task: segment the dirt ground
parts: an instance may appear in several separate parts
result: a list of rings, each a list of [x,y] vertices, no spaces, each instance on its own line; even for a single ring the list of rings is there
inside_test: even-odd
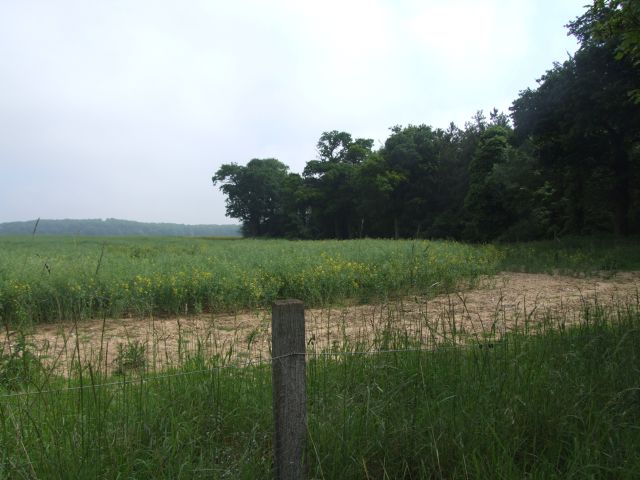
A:
[[[579,278],[545,274],[503,273],[493,277],[483,278],[477,288],[434,297],[418,296],[377,304],[305,310],[308,349],[319,351],[328,347],[344,348],[345,343],[356,344],[358,349],[373,348],[373,339],[391,331],[407,333],[421,341],[423,345],[431,345],[455,337],[461,341],[488,341],[513,328],[526,328],[532,331],[542,324],[576,321],[581,307],[599,305],[606,308],[631,302],[637,306],[640,302],[640,272],[627,272],[614,275]],[[232,315],[204,315],[179,318],[138,318],[93,320],[37,326],[28,336],[27,341],[47,365],[59,373],[67,374],[80,363],[86,368],[90,363],[93,370],[108,373],[128,365],[134,365],[142,359],[148,369],[155,370],[178,364],[198,351],[222,361],[245,363],[269,359],[270,313],[265,310]],[[5,335],[2,349],[15,348],[15,331]]]

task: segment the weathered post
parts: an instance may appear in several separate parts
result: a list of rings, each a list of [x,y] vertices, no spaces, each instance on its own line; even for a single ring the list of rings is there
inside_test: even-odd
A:
[[[273,303],[272,318],[272,365],[273,403],[275,426],[274,446],[275,464],[275,475],[278,480],[302,479],[305,474],[304,455],[307,425],[306,420],[305,335],[304,304],[298,300],[280,300]]]

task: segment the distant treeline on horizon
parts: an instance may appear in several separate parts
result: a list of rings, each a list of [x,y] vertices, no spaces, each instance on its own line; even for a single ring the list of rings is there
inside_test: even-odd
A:
[[[235,237],[242,236],[239,225],[190,225],[166,223],[149,223],[109,218],[105,220],[99,219],[67,219],[53,220],[45,219],[0,223],[0,235],[29,235],[33,234],[54,235],[101,236],[185,236],[189,237],[204,236]]]

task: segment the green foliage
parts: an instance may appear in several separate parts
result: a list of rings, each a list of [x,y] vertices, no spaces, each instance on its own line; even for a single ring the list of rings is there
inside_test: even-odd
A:
[[[303,177],[284,190],[290,194],[276,196],[280,212],[286,212],[287,229],[258,231],[243,214],[228,209],[229,215],[242,219],[246,232],[253,236],[268,235],[301,238],[449,238],[483,242],[495,240],[531,240],[569,235],[612,233],[622,236],[640,232],[640,117],[639,2],[635,0],[595,0],[583,15],[568,25],[570,31],[582,44],[575,55],[562,63],[557,63],[540,78],[538,88],[522,90],[511,108],[514,129],[508,116],[494,109],[487,119],[480,110],[462,129],[452,124],[446,131],[425,125],[395,126],[381,148],[376,152],[370,139],[355,139],[347,132],[334,130],[322,133],[317,144],[318,158],[307,163]],[[264,207],[256,216],[271,217],[270,209]]]
[[[637,368],[640,359],[634,343],[640,339],[632,326],[638,319],[636,311],[630,324],[626,316],[622,326],[604,326],[600,317],[592,327],[584,327],[562,333],[549,332],[541,337],[530,339],[514,336],[489,348],[476,348],[467,352],[443,349],[423,358],[418,354],[403,354],[373,358],[350,357],[339,360],[338,365],[323,363],[311,381],[311,387],[320,390],[311,399],[310,437],[314,439],[316,450],[311,463],[315,475],[327,478],[559,478],[633,478],[640,462],[640,457],[635,450],[640,437],[632,426],[640,416],[636,392],[637,382],[628,379],[623,364]],[[338,400],[332,400],[325,390],[341,392]]]
[[[500,168],[508,163],[511,149],[508,142],[509,130],[500,126],[493,126],[482,133],[474,155],[469,165],[469,187],[465,200],[465,209],[470,218],[468,225],[467,237],[483,241],[491,240],[497,231],[504,231],[512,221],[508,216],[507,206],[503,199],[504,189],[499,188],[492,174],[495,168]]]
[[[440,286],[431,293],[452,288],[461,280],[472,281],[480,275],[494,272],[499,260],[495,247],[471,246],[450,242],[364,240],[342,241],[224,240],[162,238],[73,238],[37,236],[33,238],[10,237],[0,238],[0,317],[9,322],[46,322],[104,316],[177,314],[244,310],[267,306],[276,298],[291,297],[300,298],[309,306],[352,300],[361,301],[407,294],[413,291],[427,291],[435,282]]]
[[[634,479],[640,467],[640,401],[637,372],[640,367],[640,317],[637,305],[622,305],[612,312],[592,306],[584,309],[581,325],[559,328],[568,318],[550,316],[538,335],[510,334],[497,344],[472,344],[467,348],[444,345],[431,351],[311,357],[307,365],[308,438],[306,455],[310,478],[342,479],[379,478],[553,478]],[[181,368],[140,381],[104,380],[92,376],[74,380],[50,379],[50,385],[25,395],[0,398],[0,478],[272,478],[272,410],[271,371],[267,365],[238,368],[215,368],[204,357],[195,357]],[[384,335],[374,348],[406,349],[414,346],[406,334]],[[356,352],[356,345],[338,347]]]
[[[41,362],[37,355],[32,352],[31,346],[27,341],[24,335],[19,334],[12,346],[11,342],[5,342],[0,353],[0,387],[10,391],[17,390],[37,382],[44,372]]]
[[[569,24],[570,32],[580,39],[583,44],[613,44],[616,52],[616,59],[629,61],[636,66],[640,66],[640,3],[636,0],[594,0],[594,2],[582,16]],[[634,88],[628,91],[636,103],[640,103],[640,88]],[[636,87],[640,87],[640,83],[636,82]]]
[[[511,243],[502,244],[498,246],[502,258],[500,268],[501,270],[554,273],[577,275],[605,274],[618,271],[629,271],[640,270],[640,238],[636,237],[621,238],[617,237],[567,237],[560,239],[531,242]]]
[[[268,235],[275,236],[285,236],[286,214],[283,207],[286,194],[285,188],[290,185],[288,167],[277,160],[272,159],[253,159],[245,166],[234,164],[223,164],[212,178],[213,184],[221,183],[220,189],[227,195],[226,205],[227,215],[241,220],[243,224],[243,233],[251,237]]]
[[[440,167],[436,153],[439,146],[440,132],[435,132],[431,127],[424,125],[416,126],[410,125],[405,128],[397,126],[392,129],[392,134],[386,141],[382,154],[391,169],[400,181],[396,184],[391,196],[388,214],[392,220],[394,238],[417,232],[428,215],[433,209],[431,204],[437,201],[435,187],[437,183],[437,175]]]
[[[134,342],[120,343],[117,347],[117,354],[114,360],[115,366],[114,373],[117,375],[123,375],[132,371],[139,373],[143,372],[146,367],[146,346],[137,340],[133,341]]]
[[[582,234],[597,231],[613,231],[619,234],[627,234],[638,229],[638,208],[633,199],[638,197],[637,179],[639,174],[636,150],[640,128],[640,106],[629,101],[627,93],[640,74],[640,70],[625,62],[615,60],[612,46],[586,44],[572,59],[557,65],[541,78],[539,89],[526,91],[514,102],[512,110],[517,134],[520,138],[530,137],[538,150],[541,164],[554,191],[552,202],[552,220],[561,234],[572,233]]]
[[[362,196],[361,191],[360,173],[362,169],[362,164],[370,159],[372,155],[373,140],[360,138],[355,140],[347,132],[331,131],[322,134],[317,144],[318,159],[308,162],[303,172],[306,207],[304,211],[308,214],[309,233],[312,238],[337,238],[341,239],[361,237],[364,219],[362,210],[359,206],[359,200]]]

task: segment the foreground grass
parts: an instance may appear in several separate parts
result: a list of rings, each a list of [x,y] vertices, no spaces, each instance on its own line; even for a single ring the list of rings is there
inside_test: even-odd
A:
[[[343,479],[354,478],[636,478],[640,467],[640,323],[637,304],[607,310],[594,305],[582,311],[583,324],[564,328],[563,318],[548,317],[546,327],[536,336],[511,334],[494,344],[477,344],[466,348],[446,346],[433,351],[311,357],[307,369],[309,426],[307,460],[311,478]],[[38,394],[0,397],[0,478],[271,478],[272,418],[269,366],[215,369],[206,358],[196,355],[172,376],[148,377],[146,381],[123,377],[105,388],[96,385],[113,379],[92,378],[89,369],[80,380],[45,379],[33,369],[18,385],[5,384],[4,394],[23,392],[24,388],[44,390]],[[374,346],[390,349],[416,347],[406,336],[382,331]],[[52,388],[83,385],[85,389],[49,392]],[[352,344],[339,347],[353,351],[372,347]]]
[[[0,320],[14,324],[22,321],[39,323],[92,317],[134,315],[160,315],[243,310],[268,306],[276,298],[294,297],[303,300],[307,306],[319,306],[347,300],[363,302],[424,291],[435,293],[449,291],[461,281],[472,282],[480,275],[495,273],[499,255],[493,246],[474,246],[451,242],[371,240],[336,241],[234,240],[179,238],[84,238],[36,237],[0,237]]]

